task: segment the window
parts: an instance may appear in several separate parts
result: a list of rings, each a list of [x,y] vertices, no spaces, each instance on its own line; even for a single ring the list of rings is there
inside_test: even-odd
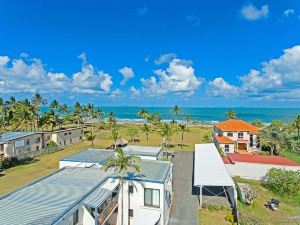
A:
[[[145,206],[156,207],[160,207],[160,190],[156,189],[151,189],[145,188],[144,191],[144,204]]]
[[[228,132],[227,135],[229,137],[233,137],[233,133],[232,132]]]
[[[134,190],[132,185],[130,185],[129,188],[129,193],[133,193]]]
[[[253,147],[253,135],[251,133],[250,138],[250,147]]]
[[[79,139],[82,140],[82,136],[81,135]]]
[[[79,223],[79,214],[77,209],[73,214],[73,221],[72,225],[75,225]]]
[[[67,133],[64,133],[65,136],[67,136]]]
[[[35,141],[36,143],[40,143],[41,139],[40,137],[37,137]]]
[[[81,134],[83,134],[83,130],[81,130]]]
[[[36,146],[36,151],[39,151],[39,146]]]
[[[241,139],[243,139],[243,133],[241,132],[238,133],[238,138]]]
[[[71,132],[69,132],[69,135],[71,135]]]
[[[64,145],[66,145],[66,139],[64,142]]]
[[[30,140],[28,138],[26,141],[26,145],[29,145],[30,144]]]
[[[229,145],[227,143],[225,146],[225,152],[229,152]]]
[[[134,209],[129,209],[129,217],[134,217],[133,210]]]

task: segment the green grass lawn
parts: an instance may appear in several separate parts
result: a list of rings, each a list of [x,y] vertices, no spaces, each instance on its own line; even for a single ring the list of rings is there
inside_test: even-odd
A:
[[[239,179],[239,182],[247,183],[259,194],[258,198],[254,200],[254,204],[250,206],[242,203],[238,201],[238,208],[240,216],[239,218],[242,225],[279,225],[286,224],[284,225],[300,224],[300,192],[297,196],[288,198],[286,197],[281,197],[264,188],[260,182],[247,180]],[[204,210],[200,209],[199,212],[199,218],[200,224],[210,225],[214,225],[216,221],[218,221],[218,224],[228,224],[225,218],[228,212],[223,210],[218,211],[214,211],[205,209]],[[280,200],[279,211],[272,211],[268,209],[264,206],[267,200],[272,198],[276,198]],[[247,219],[246,224],[241,222]],[[217,220],[213,220],[212,218],[216,218]]]
[[[15,189],[27,183],[39,178],[52,172],[58,169],[59,165],[59,160],[64,157],[73,154],[82,150],[89,147],[100,148],[105,148],[111,145],[112,141],[109,136],[110,135],[109,131],[99,130],[97,134],[96,138],[94,142],[94,146],[91,146],[91,142],[87,142],[85,141],[75,145],[69,147],[63,150],[50,154],[46,154],[42,156],[37,158],[36,162],[30,164],[24,165],[20,165],[16,167],[6,170],[5,176],[0,177],[0,195],[6,193]],[[203,138],[205,133],[210,133],[212,130],[212,128],[202,127],[191,127],[191,132],[185,134],[184,140],[185,146],[184,144],[183,150],[194,150],[194,144],[203,142]],[[159,146],[162,139],[157,132],[154,132],[149,135],[149,140],[147,143],[145,134],[140,131],[139,137],[140,141],[135,143],[129,143],[132,144],[140,145]],[[118,127],[118,131],[121,137],[128,139],[130,138],[126,135],[128,127],[138,127],[141,125],[127,124],[119,124]],[[181,144],[181,136],[178,134],[174,136],[175,144]],[[177,145],[170,149],[176,151],[181,149],[181,147]]]
[[[284,150],[282,153],[283,156],[285,156],[290,159],[300,164],[300,154],[298,154],[294,152]]]

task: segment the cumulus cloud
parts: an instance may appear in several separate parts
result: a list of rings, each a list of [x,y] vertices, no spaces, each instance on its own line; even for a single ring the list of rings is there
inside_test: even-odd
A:
[[[293,9],[286,9],[283,13],[283,15],[287,17],[295,13],[295,10]]]
[[[136,98],[140,96],[140,90],[137,89],[133,86],[131,86],[130,89],[131,96],[132,98]]]
[[[114,99],[115,98],[119,97],[122,93],[123,92],[119,89],[115,89],[117,90],[112,91],[110,95],[109,96],[109,97]]]
[[[262,64],[262,68],[259,70],[252,70],[246,75],[239,78],[243,84],[243,89],[246,91],[251,91],[255,93],[260,93],[266,95],[272,95],[272,93],[279,92],[286,93],[282,95],[287,95],[292,91],[300,88],[300,45],[291,48],[285,49],[283,54],[278,58],[276,58]]]
[[[221,77],[217,77],[212,81],[209,82],[208,87],[208,91],[212,96],[217,97],[221,96],[224,97],[228,98],[231,97],[236,97],[239,93],[239,88],[235,87],[236,86],[231,85],[222,78]]]
[[[154,61],[155,64],[160,65],[165,63],[169,63],[170,62],[178,56],[174,53],[168,53],[166,54],[160,55],[160,57]]]
[[[118,71],[123,77],[123,79],[120,84],[123,85],[127,84],[126,83],[129,79],[134,77],[134,73],[132,68],[126,67],[124,67],[118,70]]]
[[[0,93],[20,93],[51,92],[57,93],[65,91],[83,93],[106,93],[110,92],[110,88],[113,84],[111,76],[95,69],[92,65],[87,63],[86,56],[84,53],[79,56],[82,60],[82,67],[80,71],[69,76],[63,73],[55,73],[46,68],[46,67],[39,58],[24,58],[24,55],[17,59],[10,60],[9,56],[0,56]]]
[[[260,9],[256,7],[252,4],[247,4],[242,8],[240,12],[242,17],[247,20],[251,21],[260,19],[265,18],[269,15],[269,6],[267,5],[262,5]]]
[[[159,96],[168,93],[177,93],[184,94],[187,96],[193,95],[199,88],[203,81],[202,77],[197,77],[193,68],[190,61],[183,60],[179,59],[173,59],[169,64],[168,68],[165,70],[160,69],[153,72],[159,77],[152,76],[148,79],[142,78],[141,80],[142,86],[142,90],[151,96]]]

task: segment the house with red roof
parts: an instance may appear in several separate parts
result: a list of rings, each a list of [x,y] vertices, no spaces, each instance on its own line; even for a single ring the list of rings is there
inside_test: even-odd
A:
[[[214,126],[213,138],[214,142],[217,147],[222,149],[226,153],[232,153],[247,154],[252,152],[261,150],[260,142],[259,137],[259,129],[251,124],[239,119],[231,119],[219,123]]]

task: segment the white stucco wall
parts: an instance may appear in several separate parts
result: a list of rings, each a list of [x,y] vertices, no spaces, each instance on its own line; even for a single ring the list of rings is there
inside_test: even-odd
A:
[[[67,166],[70,167],[90,167],[96,164],[94,163],[79,162],[71,161],[65,161],[61,160],[60,162],[59,160],[59,168],[62,168]],[[102,167],[98,165],[97,167],[101,168],[99,167]]]
[[[273,168],[277,168],[289,170],[293,170],[295,171],[300,170],[300,166],[285,166],[275,165],[265,164],[247,163],[241,162],[237,162],[234,164],[225,164],[226,167],[229,173],[232,177],[237,176],[246,179],[261,180],[266,174],[269,169]]]
[[[226,144],[219,144],[219,147],[222,148],[225,153],[234,153],[234,149],[235,150],[234,144],[228,144],[229,146],[229,152],[225,152],[225,145],[228,145]]]

